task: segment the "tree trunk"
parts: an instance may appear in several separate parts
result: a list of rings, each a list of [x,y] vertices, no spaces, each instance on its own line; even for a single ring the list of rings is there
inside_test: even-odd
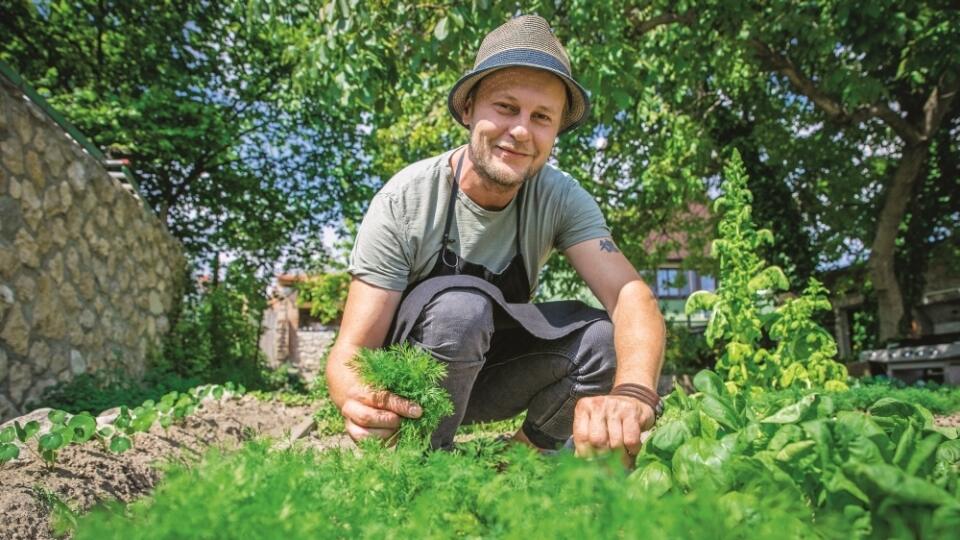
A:
[[[903,217],[928,154],[929,142],[922,142],[917,144],[905,145],[901,158],[890,184],[886,191],[883,205],[877,224],[868,264],[869,273],[878,302],[879,338],[881,343],[900,335],[900,324],[905,313],[902,296],[894,268],[895,243]]]

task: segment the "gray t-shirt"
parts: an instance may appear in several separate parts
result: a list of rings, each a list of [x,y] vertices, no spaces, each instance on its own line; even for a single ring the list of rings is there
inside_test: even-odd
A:
[[[398,291],[427,276],[433,268],[441,245],[453,175],[449,162],[452,151],[410,165],[392,177],[373,198],[362,222],[350,257],[348,271],[354,276],[372,285]],[[521,247],[532,292],[537,288],[539,272],[554,248],[561,251],[581,242],[611,235],[596,201],[570,176],[546,164],[538,175],[529,181],[523,190]],[[517,196],[503,210],[493,211],[484,209],[459,190],[455,207],[455,219],[450,230],[451,249],[464,259],[498,273],[504,270],[516,253]]]

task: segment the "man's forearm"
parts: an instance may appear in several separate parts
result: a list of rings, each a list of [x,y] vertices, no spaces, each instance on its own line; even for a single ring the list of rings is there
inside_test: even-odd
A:
[[[614,343],[617,359],[617,367],[614,385],[625,383],[641,384],[656,390],[663,359],[666,334],[665,324],[655,297],[649,287],[641,281],[632,281],[622,288],[612,315],[614,330]]]

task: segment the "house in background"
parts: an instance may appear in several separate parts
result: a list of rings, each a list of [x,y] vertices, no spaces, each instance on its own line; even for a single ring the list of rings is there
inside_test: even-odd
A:
[[[266,357],[268,366],[274,368],[286,364],[306,381],[310,381],[322,373],[327,352],[335,339],[338,325],[325,325],[310,315],[310,303],[298,304],[296,284],[307,277],[301,274],[281,274],[276,277],[276,284],[263,316],[262,329],[259,345]]]

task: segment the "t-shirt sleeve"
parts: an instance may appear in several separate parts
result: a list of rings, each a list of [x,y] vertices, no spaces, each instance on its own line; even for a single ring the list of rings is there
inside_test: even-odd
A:
[[[406,288],[412,265],[412,258],[407,245],[407,224],[397,207],[395,198],[391,194],[379,193],[372,200],[359,229],[349,260],[348,272],[355,277],[372,285],[393,290],[402,290]]]
[[[556,234],[555,247],[558,251],[563,251],[572,246],[584,241],[612,236],[610,230],[597,203],[586,190],[571,180],[572,185],[560,214],[560,219]]]

